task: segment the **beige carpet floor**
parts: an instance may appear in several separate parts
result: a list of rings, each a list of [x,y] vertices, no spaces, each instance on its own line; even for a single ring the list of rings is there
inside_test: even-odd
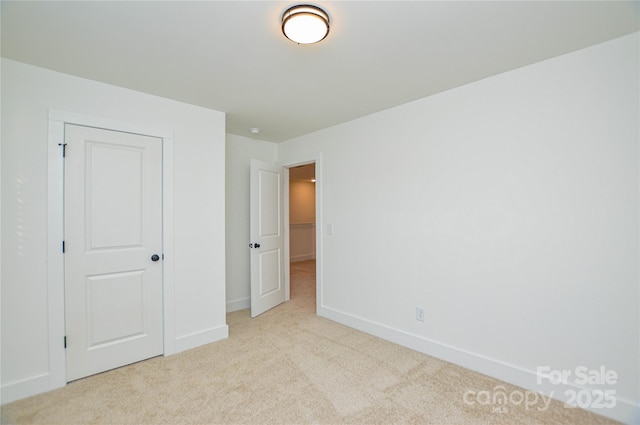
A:
[[[482,391],[493,393],[503,388],[508,395],[524,390],[454,365],[396,345],[315,316],[314,261],[292,264],[292,300],[252,320],[247,310],[230,313],[227,317],[231,338],[168,357],[159,357],[73,382],[63,388],[2,406],[2,424],[365,424],[609,424],[613,422],[583,410],[564,408],[561,402],[552,401],[546,410],[542,401],[526,409],[523,403],[489,404],[478,394]],[[465,395],[470,389],[476,396],[467,398],[473,405],[465,401]]]

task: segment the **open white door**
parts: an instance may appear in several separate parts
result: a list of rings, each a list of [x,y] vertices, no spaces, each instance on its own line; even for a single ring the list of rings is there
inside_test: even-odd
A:
[[[250,229],[251,297],[251,316],[255,317],[285,301],[284,238],[283,190],[284,186],[283,168],[263,161],[252,159],[250,170]]]

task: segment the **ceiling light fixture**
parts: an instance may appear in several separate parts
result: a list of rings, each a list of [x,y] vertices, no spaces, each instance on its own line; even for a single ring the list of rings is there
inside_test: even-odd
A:
[[[299,4],[291,7],[284,12],[282,16],[282,33],[289,39],[299,44],[311,44],[316,43],[326,38],[329,32],[329,16],[326,11],[317,6],[306,4]]]

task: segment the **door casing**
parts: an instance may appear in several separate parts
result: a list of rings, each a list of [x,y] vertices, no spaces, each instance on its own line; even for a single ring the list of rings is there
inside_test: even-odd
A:
[[[48,262],[47,280],[48,296],[49,372],[48,377],[49,389],[66,386],[66,372],[64,340],[65,333],[64,258],[61,247],[64,234],[64,163],[62,155],[62,148],[59,144],[64,143],[64,124],[73,124],[152,136],[162,139],[162,161],[163,175],[162,179],[163,213],[163,250],[165,257],[163,264],[163,314],[164,328],[163,335],[165,356],[175,353],[173,312],[174,308],[173,290],[174,286],[174,274],[173,195],[173,130],[156,128],[70,112],[49,109],[48,145],[48,203],[47,207],[48,227],[47,252]]]

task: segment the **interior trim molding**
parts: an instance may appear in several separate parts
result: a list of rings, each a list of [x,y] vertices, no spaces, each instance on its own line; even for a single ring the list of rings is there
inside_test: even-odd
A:
[[[250,308],[250,297],[246,297],[248,298],[245,298],[234,300],[227,301],[226,305],[226,309],[227,313],[228,313],[241,310]]]
[[[311,254],[304,254],[306,255],[302,255],[292,256],[290,258],[290,262],[300,262],[304,261],[313,260],[315,259],[315,255]]]
[[[538,378],[536,371],[523,368],[445,344],[385,325],[323,305],[317,309],[317,315],[408,348],[500,380],[563,402],[570,401],[566,393],[586,389],[570,384],[537,384]],[[611,408],[590,408],[584,409],[599,415],[625,423],[637,423],[640,418],[640,405],[627,400],[616,397],[616,405]],[[489,391],[493,388],[473,388],[478,391],[485,390]]]
[[[37,394],[45,392],[51,389],[50,384],[51,376],[48,372],[38,375],[14,382],[3,385],[1,389],[1,403],[5,404],[24,398]]]
[[[228,338],[229,334],[229,330],[228,325],[225,324],[182,336],[176,338],[175,343],[176,353],[184,351]]]

